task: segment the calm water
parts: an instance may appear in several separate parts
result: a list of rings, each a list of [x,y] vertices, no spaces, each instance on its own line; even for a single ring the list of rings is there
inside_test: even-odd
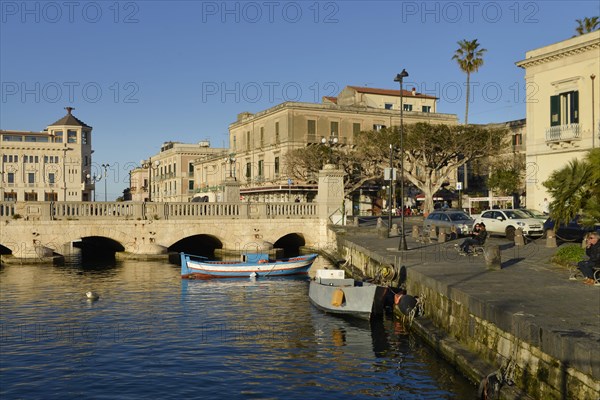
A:
[[[415,338],[403,332],[401,326],[391,319],[373,326],[329,316],[313,308],[307,299],[308,282],[304,279],[181,281],[178,267],[167,263],[127,261],[108,268],[85,268],[74,266],[4,266],[0,270],[0,399],[65,399],[79,397],[98,399],[157,399],[190,397],[205,399],[241,398],[260,399],[334,399],[385,398],[408,399],[470,399],[475,397],[476,389]],[[95,290],[102,297],[96,302],[86,301],[84,292]]]

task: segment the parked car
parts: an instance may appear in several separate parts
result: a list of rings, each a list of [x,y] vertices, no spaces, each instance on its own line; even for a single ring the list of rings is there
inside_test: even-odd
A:
[[[532,209],[520,209],[518,210],[523,212],[532,218],[536,219],[543,223],[544,223],[548,220],[549,216],[545,214],[540,211]]]
[[[586,234],[593,231],[596,231],[600,233],[600,225],[590,226],[583,226],[580,222],[580,216],[576,216],[576,217],[566,224],[561,224],[556,230],[555,227],[555,223],[552,219],[548,219],[544,224],[544,232],[548,231],[549,229],[555,229],[555,232],[556,237],[561,240],[566,241],[577,241],[581,242]]]
[[[484,223],[487,231],[491,234],[498,234],[505,235],[508,240],[514,240],[515,233],[518,228],[521,228],[525,236],[538,238],[544,235],[543,223],[536,219],[532,218],[520,210],[516,209],[494,209],[485,211],[477,218],[475,219],[475,223]]]
[[[448,233],[454,226],[459,236],[465,236],[471,234],[474,221],[468,214],[460,210],[437,210],[430,213],[423,221],[423,230],[426,231],[430,230],[432,225],[436,227],[436,233],[439,233],[439,228],[445,228]]]

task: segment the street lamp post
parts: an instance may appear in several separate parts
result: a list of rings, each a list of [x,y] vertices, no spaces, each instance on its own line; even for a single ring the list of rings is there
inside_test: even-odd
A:
[[[154,161],[154,164],[151,159],[150,157],[147,163],[144,159],[140,162],[143,168],[147,168],[148,170],[148,202],[152,202],[152,171],[157,169],[160,164],[159,160]]]
[[[105,188],[104,197],[104,201],[107,202],[107,170],[110,166],[108,163],[107,164],[103,164],[101,165],[104,170],[104,190]]]
[[[338,138],[335,136],[331,136],[328,140],[324,137],[322,137],[321,142],[322,144],[327,145],[328,145],[328,164],[332,164],[333,160],[332,159],[332,147],[338,143]]]
[[[93,200],[95,203],[96,199],[96,193],[95,184],[101,180],[102,179],[102,175],[98,176],[95,174],[93,176],[88,173],[86,176],[86,177],[89,181],[93,183],[94,187],[93,192]]]
[[[236,161],[235,155],[234,153],[230,153],[228,157],[228,163],[230,164],[229,177],[231,178],[235,178],[234,175],[234,165]]]
[[[596,77],[594,73],[590,75],[591,83],[592,113],[592,125],[591,129],[592,133],[592,148],[595,148],[595,109],[594,88],[594,81]]]
[[[394,81],[399,82],[400,88],[400,167],[401,189],[400,193],[401,197],[400,203],[401,215],[401,240],[399,244],[399,250],[403,251],[407,249],[405,230],[404,207],[404,140],[403,117],[403,79],[409,76],[409,75],[404,68],[401,73],[397,75]]]

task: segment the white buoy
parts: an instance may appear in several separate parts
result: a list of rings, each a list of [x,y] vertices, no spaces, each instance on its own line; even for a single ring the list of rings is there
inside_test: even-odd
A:
[[[252,272],[249,276],[251,279],[255,279],[257,276],[256,272]]]

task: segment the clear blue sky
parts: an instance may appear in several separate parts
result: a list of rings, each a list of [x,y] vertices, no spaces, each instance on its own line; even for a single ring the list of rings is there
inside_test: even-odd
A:
[[[115,199],[127,185],[128,171],[142,159],[156,153],[164,141],[196,142],[208,138],[214,148],[228,146],[228,126],[241,111],[257,112],[287,100],[319,102],[322,95],[336,95],[345,85],[364,85],[381,88],[398,88],[392,78],[405,67],[409,74],[406,85],[439,97],[438,112],[457,114],[463,121],[465,104],[464,75],[451,58],[460,39],[477,39],[486,50],[484,66],[471,78],[475,85],[468,119],[475,124],[525,118],[524,71],[513,64],[525,58],[525,52],[574,36],[577,19],[600,15],[599,1],[506,1],[486,2],[462,1],[150,1],[1,1],[0,33],[0,129],[40,131],[66,114],[64,106],[75,106],[74,115],[93,127],[94,162],[97,174],[101,163],[113,164],[107,198]],[[104,185],[98,185],[98,199],[103,199]]]

